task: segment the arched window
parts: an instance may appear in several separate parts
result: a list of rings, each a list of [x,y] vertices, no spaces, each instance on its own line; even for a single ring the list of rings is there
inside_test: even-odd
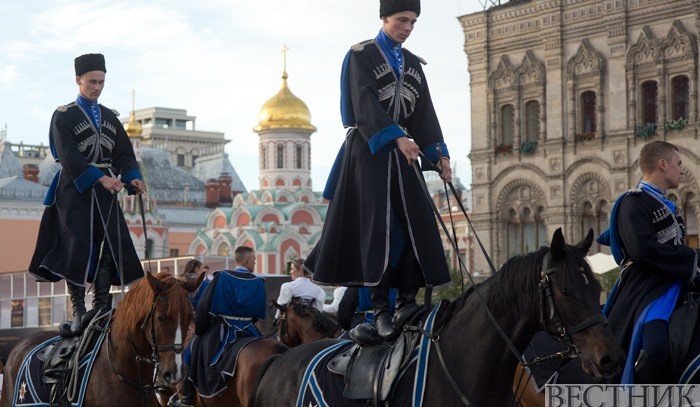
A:
[[[596,131],[596,93],[593,91],[586,91],[581,94],[581,130],[584,135],[594,135]]]
[[[534,141],[538,140],[540,132],[540,122],[539,118],[540,110],[539,101],[530,101],[526,103],[526,139],[523,141]]]
[[[506,145],[512,145],[514,140],[514,106],[510,104],[504,105],[501,109],[501,144]]]
[[[296,160],[296,168],[301,170],[302,166],[302,145],[300,144],[296,144],[295,153],[296,157],[295,162]]]
[[[671,116],[673,120],[686,119],[688,118],[689,94],[689,81],[687,76],[677,76],[672,79],[672,107]]]
[[[658,99],[658,84],[654,81],[647,81],[641,84],[642,98],[642,114],[643,124],[657,123]]]
[[[546,244],[547,240],[547,235],[545,223],[545,207],[539,207],[537,213],[535,220],[536,227],[537,233],[537,246],[538,248]]]
[[[686,227],[686,245],[693,248],[700,248],[698,238],[699,234],[699,229],[697,213],[693,202],[695,198],[694,194],[690,193],[685,196],[682,214]]]
[[[521,231],[520,224],[517,218],[517,213],[514,209],[510,209],[508,218],[507,231],[507,249],[508,257],[510,257],[521,253]]]
[[[284,146],[282,143],[278,143],[276,147],[277,152],[276,156],[277,166],[278,169],[284,168]]]
[[[536,231],[535,222],[531,208],[524,208],[522,214],[523,236],[523,244],[521,249],[521,253],[527,253],[533,251],[537,248],[537,235]]]
[[[262,145],[261,148],[261,152],[262,168],[263,170],[267,169],[267,147],[266,145]]]
[[[229,245],[225,243],[223,243],[219,245],[218,250],[217,252],[218,256],[229,256],[229,250],[230,252]]]

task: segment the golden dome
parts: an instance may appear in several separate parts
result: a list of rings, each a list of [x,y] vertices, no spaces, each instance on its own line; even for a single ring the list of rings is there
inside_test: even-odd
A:
[[[141,124],[135,119],[135,113],[132,109],[130,116],[130,121],[126,124],[125,129],[127,135],[131,138],[137,137],[141,137],[143,132],[143,128]]]
[[[285,71],[282,76],[283,81],[282,86],[278,93],[267,101],[261,108],[259,116],[259,124],[253,130],[257,132],[276,129],[296,129],[314,132],[318,129],[311,124],[311,117],[310,112],[306,104],[289,90],[287,83],[288,74]]]

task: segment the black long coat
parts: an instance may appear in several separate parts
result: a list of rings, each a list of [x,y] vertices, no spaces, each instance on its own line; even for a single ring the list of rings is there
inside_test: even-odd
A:
[[[634,191],[626,194],[620,202],[615,219],[624,255],[623,265],[629,261],[630,265],[624,268],[615,297],[610,299],[611,303],[608,317],[611,329],[622,346],[627,349],[630,344],[635,322],[644,309],[653,301],[663,294],[674,284],[680,282],[688,282],[695,277],[700,257],[697,250],[684,246],[683,241],[685,230],[680,216],[674,216],[666,206],[646,192]]]
[[[141,177],[131,143],[121,123],[111,110],[100,104],[101,126],[99,133],[88,116],[75,102],[58,108],[51,119],[50,136],[51,152],[61,165],[61,169],[54,179],[44,202],[46,206],[41,222],[35,251],[28,270],[40,280],[57,281],[64,279],[76,285],[84,286],[92,281],[100,254],[101,242],[105,241],[104,250],[111,250],[114,261],[112,285],[128,284],[142,277],[144,273],[124,219],[116,194],[112,194],[96,181],[103,175],[121,175],[122,181],[126,183]],[[104,233],[103,223],[107,225],[108,234]],[[123,269],[123,276],[118,272]]]
[[[432,208],[420,185],[416,173],[396,147],[394,139],[402,135],[409,135],[427,155],[435,157],[436,147],[440,146],[444,155],[448,155],[421,64],[422,60],[405,49],[403,73],[398,78],[374,39],[352,46],[345,59],[341,80],[342,93],[341,108],[344,125],[350,129],[328,186],[334,191],[321,237],[304,265],[314,273],[313,279],[321,284],[338,285],[377,285],[381,280],[389,262],[390,220],[392,210],[407,226],[408,248],[416,257],[424,283],[439,286],[450,282],[450,276]]]

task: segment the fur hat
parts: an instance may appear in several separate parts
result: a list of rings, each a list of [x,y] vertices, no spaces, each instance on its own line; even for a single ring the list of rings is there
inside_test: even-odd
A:
[[[98,53],[91,53],[82,55],[76,58],[74,62],[76,76],[81,76],[87,72],[94,71],[101,71],[106,73],[105,59],[103,55]]]
[[[404,11],[412,11],[419,15],[420,15],[420,0],[380,0],[380,18],[387,17],[393,14]]]

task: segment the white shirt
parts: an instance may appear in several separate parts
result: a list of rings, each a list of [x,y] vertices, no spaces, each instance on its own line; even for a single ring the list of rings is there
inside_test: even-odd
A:
[[[294,280],[281,285],[280,292],[277,303],[281,305],[284,305],[289,303],[293,297],[298,297],[311,299],[315,299],[314,307],[323,312],[323,306],[326,297],[325,292],[322,288],[310,281],[310,279],[306,277],[299,277]],[[276,318],[279,317],[280,313],[278,309],[276,316]]]
[[[342,286],[336,288],[333,293],[333,302],[330,304],[323,304],[323,311],[329,313],[334,313],[334,314],[338,312],[339,305],[347,288],[348,287]]]

